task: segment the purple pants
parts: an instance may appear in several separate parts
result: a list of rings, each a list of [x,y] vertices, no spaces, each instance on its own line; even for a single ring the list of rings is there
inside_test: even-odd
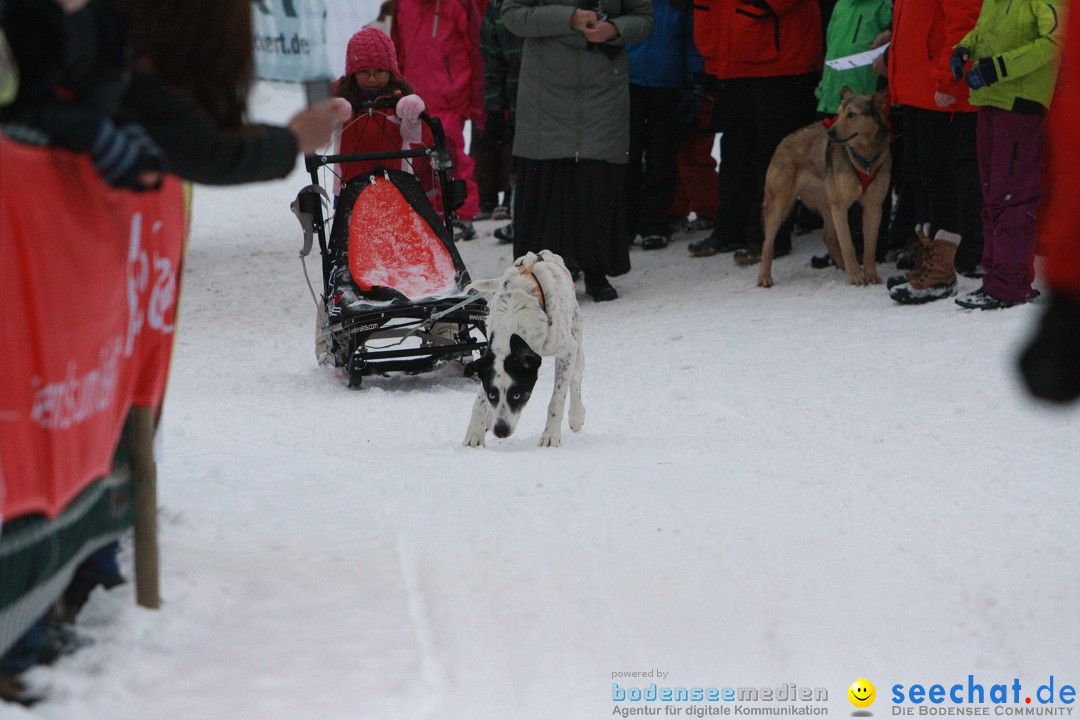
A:
[[[978,112],[977,145],[978,161],[984,199],[983,220],[984,244],[982,264],[986,273],[982,287],[985,292],[1005,302],[1021,302],[1029,299],[1036,293],[1032,288],[1036,239],[1036,214],[1042,194],[1040,173],[1043,144],[1043,116],[1015,112],[993,107],[981,107]]]

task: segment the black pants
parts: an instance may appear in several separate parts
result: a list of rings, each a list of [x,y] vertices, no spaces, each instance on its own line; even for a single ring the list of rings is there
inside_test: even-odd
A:
[[[760,78],[744,78],[719,81],[715,122],[722,134],[720,143],[719,204],[715,233],[723,242],[742,243],[754,250],[760,250],[763,240],[761,214],[765,175],[775,148],[785,136],[814,121],[816,100],[814,90],[820,79],[820,72]],[[776,252],[781,253],[791,250],[791,220],[781,227],[776,240]]]
[[[930,222],[932,233],[940,229],[960,234],[962,239],[956,261],[958,267],[973,267],[981,261],[983,243],[981,215],[983,204],[976,147],[977,113],[934,111],[909,106],[904,108],[903,129],[905,174],[914,194],[917,222]]]
[[[630,84],[630,137],[629,160],[626,173],[627,223],[629,236],[670,235],[667,210],[673,200],[677,176],[677,153],[681,137],[679,133],[679,89],[646,87]]]

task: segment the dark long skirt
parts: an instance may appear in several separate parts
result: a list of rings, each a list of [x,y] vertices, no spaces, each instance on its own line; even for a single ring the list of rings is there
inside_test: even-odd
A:
[[[609,276],[623,275],[630,270],[629,248],[626,233],[624,166],[597,160],[576,160],[572,158],[549,160],[531,160],[515,156],[514,247],[515,256],[547,249],[562,256],[569,266],[576,263],[585,273],[602,273]]]

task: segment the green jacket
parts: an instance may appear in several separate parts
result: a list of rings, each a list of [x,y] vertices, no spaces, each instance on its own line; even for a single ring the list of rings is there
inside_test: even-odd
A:
[[[1059,54],[1063,38],[1065,0],[985,0],[976,25],[956,46],[970,48],[972,65],[984,58],[993,58],[998,81],[988,86],[970,92],[970,104],[977,106],[991,106],[1012,110],[1034,102],[1045,108],[1049,107],[1056,81]]]
[[[892,0],[838,0],[829,21],[826,37],[826,61],[870,50],[874,39],[892,24]],[[815,91],[819,101],[817,109],[821,113],[835,114],[839,106],[841,90],[846,86],[859,94],[871,94],[876,91],[879,77],[871,66],[838,71],[826,65],[823,70],[822,78]]]

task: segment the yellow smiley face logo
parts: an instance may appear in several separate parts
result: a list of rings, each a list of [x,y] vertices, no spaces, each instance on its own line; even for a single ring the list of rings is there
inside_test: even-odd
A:
[[[876,700],[876,691],[874,685],[864,678],[860,678],[849,687],[848,692],[848,696],[851,703],[858,708],[867,708]]]

